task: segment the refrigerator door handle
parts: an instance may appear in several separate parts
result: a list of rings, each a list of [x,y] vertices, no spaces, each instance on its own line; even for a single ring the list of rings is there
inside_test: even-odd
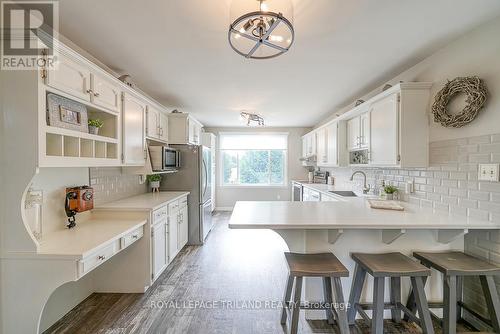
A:
[[[203,190],[202,201],[205,196],[208,185],[208,173],[205,161],[203,159],[203,169],[205,174],[204,181],[204,186]]]

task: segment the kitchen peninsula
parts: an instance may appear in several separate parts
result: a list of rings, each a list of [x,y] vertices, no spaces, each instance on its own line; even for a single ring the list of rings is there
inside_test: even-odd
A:
[[[229,227],[233,229],[271,229],[282,237],[292,252],[307,253],[333,252],[350,271],[350,275],[343,284],[345,296],[348,296],[355,264],[350,257],[351,252],[378,253],[396,251],[410,256],[413,251],[429,251],[464,250],[464,234],[472,230],[500,230],[500,224],[492,222],[476,220],[465,217],[455,216],[403,202],[404,211],[396,211],[371,209],[366,196],[351,197],[347,198],[329,193],[333,200],[326,202],[237,202],[231,217]],[[320,300],[322,293],[320,281],[314,278],[306,278],[305,283],[305,300]],[[430,301],[437,300],[442,296],[442,283],[440,277],[433,275],[427,287],[427,292]],[[367,283],[363,298],[372,295],[371,283]],[[409,282],[403,282],[403,297],[409,290]],[[316,318],[316,313],[309,311],[308,318]],[[324,313],[317,313],[321,319]]]

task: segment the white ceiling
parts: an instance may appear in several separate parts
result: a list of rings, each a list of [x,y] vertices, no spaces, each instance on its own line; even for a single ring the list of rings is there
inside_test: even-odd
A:
[[[287,54],[271,60],[248,60],[233,52],[227,43],[227,30],[229,23],[229,0],[159,0],[137,1],[109,0],[62,0],[60,4],[60,31],[67,37],[117,72],[130,74],[140,88],[164,104],[193,114],[207,126],[240,126],[239,111],[243,109],[263,115],[268,126],[311,126],[333,111],[406,69],[479,24],[500,15],[500,0],[294,0],[294,27],[296,31],[295,43]]]

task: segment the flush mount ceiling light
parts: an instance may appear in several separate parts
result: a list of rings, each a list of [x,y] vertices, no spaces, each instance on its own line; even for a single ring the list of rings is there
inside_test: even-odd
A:
[[[231,7],[231,23],[228,34],[229,43],[233,50],[239,54],[247,58],[258,59],[269,59],[283,54],[288,51],[294,41],[294,30],[291,22],[293,15],[293,8],[290,0],[233,0]]]
[[[240,114],[241,118],[246,122],[247,126],[264,126],[264,118],[259,115],[250,113],[243,111]]]

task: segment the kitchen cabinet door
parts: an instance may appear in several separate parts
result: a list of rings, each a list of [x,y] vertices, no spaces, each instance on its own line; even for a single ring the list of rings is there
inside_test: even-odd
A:
[[[166,267],[168,263],[168,236],[167,223],[164,221],[154,225],[152,228],[152,277],[154,281],[163,271]]]
[[[65,55],[59,54],[56,67],[49,69],[46,80],[47,85],[60,90],[65,93],[72,95],[83,100],[90,101],[91,97],[90,92],[91,92],[90,87],[91,73],[89,67],[75,59]]]
[[[320,128],[316,133],[316,142],[317,146],[316,150],[317,156],[317,165],[320,166],[324,166],[328,164],[327,147],[327,132],[326,128]]]
[[[326,128],[327,136],[327,165],[330,166],[338,166],[339,162],[338,155],[338,123],[333,123]]]
[[[372,104],[370,111],[370,130],[371,134],[370,143],[371,148],[370,151],[370,164],[375,165],[398,165],[398,159],[399,150],[398,145],[398,132],[399,127],[398,120],[398,99],[397,94],[394,94]]]
[[[168,141],[168,116],[161,112],[159,114],[159,139],[166,142]]]
[[[146,104],[141,100],[129,94],[123,94],[123,162],[125,165],[138,166],[144,166],[146,160],[144,123],[144,119],[146,112]]]
[[[179,215],[178,236],[178,251],[179,251],[187,244],[188,240],[188,207],[186,206],[181,209],[180,210]]]
[[[104,75],[92,73],[91,79],[92,83],[91,95],[91,99],[94,104],[104,107],[115,112],[119,112],[120,108],[120,98],[121,90],[119,86],[111,80]]]
[[[154,107],[148,106],[146,114],[146,136],[150,138],[158,139],[160,136],[160,129],[159,125],[160,121],[160,112],[156,109]]]
[[[354,118],[347,121],[347,137],[348,149],[350,150],[354,150],[359,149],[360,143],[360,118],[359,116]]]
[[[360,148],[368,148],[369,146],[370,132],[370,113],[367,112],[359,116],[360,120],[360,135],[359,144]]]
[[[169,214],[168,235],[169,236],[168,241],[168,248],[169,262],[173,261],[179,250],[178,249],[178,243],[179,217],[178,210],[177,212]]]

